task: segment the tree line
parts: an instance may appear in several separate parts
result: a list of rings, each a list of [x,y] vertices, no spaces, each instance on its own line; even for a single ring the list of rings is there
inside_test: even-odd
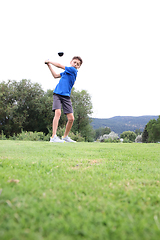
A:
[[[130,131],[126,131],[121,134],[120,137],[121,138],[128,140],[131,142],[135,141],[136,138],[138,138],[136,142],[149,143],[153,143],[160,142],[160,115],[156,121],[156,119],[152,119],[146,124],[144,129],[142,133],[140,129],[136,129],[136,131],[134,132]]]
[[[46,92],[42,89],[41,85],[37,83],[33,83],[29,80],[25,79],[20,80],[22,81],[13,81],[9,80],[5,83],[4,81],[0,83],[0,131],[7,137],[19,134],[22,130],[25,131],[31,131],[42,132],[46,134],[51,133],[52,126],[52,122],[54,115],[52,111],[53,95],[53,90],[47,90]],[[91,120],[89,116],[92,112],[92,108],[91,98],[89,94],[86,90],[78,91],[73,88],[72,91],[71,97],[74,113],[75,120],[71,131],[75,134],[79,134],[87,141],[93,141],[94,135],[94,131],[91,126],[90,123]],[[66,116],[62,113],[59,124],[59,128],[62,129],[64,128],[67,122]]]
[[[23,137],[18,134],[26,131],[41,132],[45,134],[51,134],[52,128],[52,122],[54,115],[52,111],[53,95],[53,90],[50,89],[45,92],[42,88],[38,83],[33,83],[29,80],[23,79],[20,82],[8,80],[7,82],[0,82],[0,134],[2,133],[8,138],[11,136],[16,136]],[[78,91],[73,88],[72,90],[71,97],[74,112],[74,116],[75,120],[73,126],[71,130],[74,135],[81,141],[83,139],[86,141],[93,141],[97,139],[105,134],[109,134],[112,130],[108,127],[100,128],[93,130],[91,123],[92,119],[89,117],[92,113],[92,107],[91,97],[86,90]],[[149,121],[146,125],[144,130],[142,134],[142,142],[148,143],[151,142],[156,142],[160,141],[160,117],[156,120],[154,119]],[[141,135],[141,131],[137,129],[135,133],[131,131],[126,131],[121,134],[120,137],[126,139],[126,141],[134,141],[137,135]],[[62,113],[59,123],[59,129],[58,133],[62,136],[67,120],[66,116]],[[42,138],[42,135],[38,135],[38,137]],[[37,138],[37,134],[33,135]]]

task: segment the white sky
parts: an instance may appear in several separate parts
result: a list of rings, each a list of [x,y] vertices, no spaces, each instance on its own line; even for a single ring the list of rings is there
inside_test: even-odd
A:
[[[79,70],[75,86],[78,91],[84,89],[89,92],[92,98],[93,108],[94,112],[92,117],[106,118],[120,115],[121,116],[160,115],[160,93],[159,89],[160,77],[160,1],[158,0],[58,0],[0,0],[0,81],[11,79],[12,80],[30,79],[41,84],[44,90],[53,89],[58,82],[52,76],[44,62],[47,59],[53,60],[69,66],[71,58],[75,55],[81,56],[84,62],[82,66]],[[65,54],[61,59],[56,53],[63,50]]]

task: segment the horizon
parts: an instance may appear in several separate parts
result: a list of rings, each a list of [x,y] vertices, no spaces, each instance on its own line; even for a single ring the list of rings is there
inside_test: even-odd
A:
[[[133,116],[129,115],[131,116],[127,115],[129,116],[123,116],[119,115],[107,118],[93,117],[90,118],[103,119],[108,119],[116,117],[159,117],[160,115],[160,114],[158,115],[145,115],[135,116],[131,115]]]

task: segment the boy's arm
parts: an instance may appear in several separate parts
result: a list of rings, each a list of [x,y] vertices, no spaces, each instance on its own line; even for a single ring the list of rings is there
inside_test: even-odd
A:
[[[58,74],[54,71],[49,63],[47,63],[48,66],[54,78],[60,78],[61,76],[58,72]]]
[[[54,62],[50,61],[45,61],[48,62],[50,64],[54,65],[54,66],[65,70],[65,66],[64,66],[59,63]]]

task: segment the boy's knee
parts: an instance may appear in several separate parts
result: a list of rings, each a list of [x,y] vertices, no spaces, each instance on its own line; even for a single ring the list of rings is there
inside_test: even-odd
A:
[[[68,121],[70,122],[74,122],[74,118],[73,113],[72,115],[68,115]]]
[[[59,109],[55,110],[55,114],[54,118],[60,118],[61,116],[61,111],[62,110]]]
[[[74,122],[74,116],[72,116],[71,121]]]

